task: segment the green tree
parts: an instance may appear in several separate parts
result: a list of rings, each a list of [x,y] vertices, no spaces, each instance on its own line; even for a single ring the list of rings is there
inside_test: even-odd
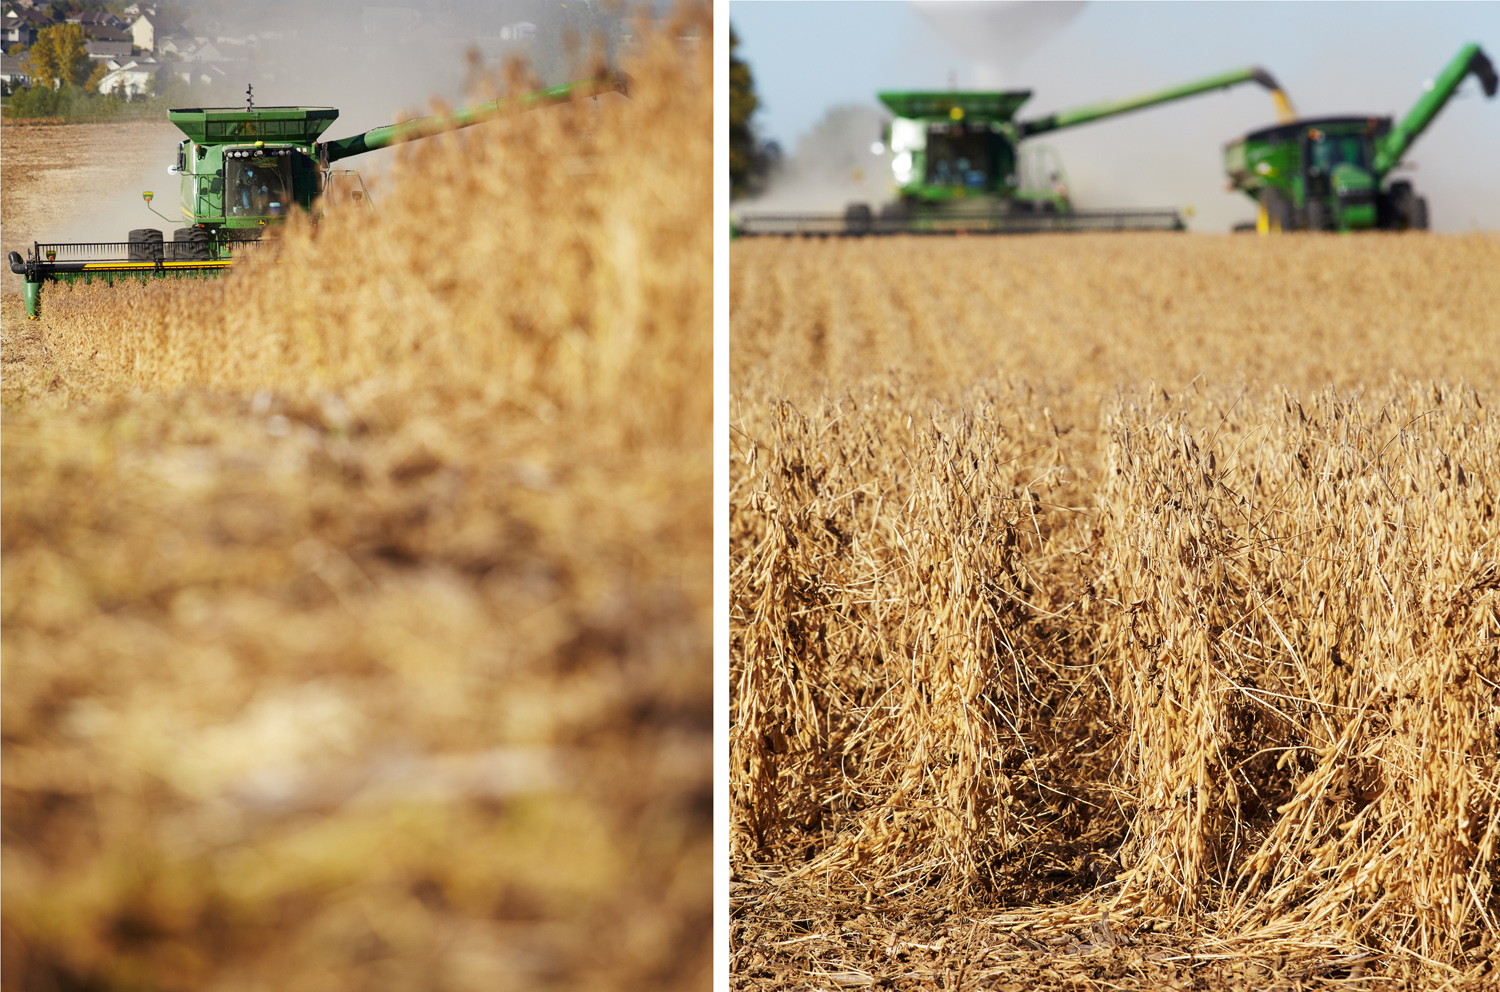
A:
[[[729,81],[730,91],[729,152],[732,199],[742,196],[747,190],[754,149],[754,137],[749,120],[759,105],[750,68],[736,53],[739,43],[737,35],[731,23],[730,32],[731,51],[730,56]]]
[[[731,24],[731,52],[729,77],[730,93],[730,119],[729,124],[731,197],[736,198],[756,192],[779,158],[779,148],[773,143],[761,143],[756,139],[751,119],[760,104],[749,65],[735,54],[739,41]]]
[[[85,47],[85,39],[82,27],[77,24],[60,24],[41,29],[26,58],[26,69],[37,84],[46,84],[53,88],[69,85],[80,85],[86,81],[92,68]]]

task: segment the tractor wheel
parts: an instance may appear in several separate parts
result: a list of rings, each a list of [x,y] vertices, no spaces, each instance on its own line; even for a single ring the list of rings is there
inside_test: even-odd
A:
[[[1309,199],[1306,209],[1307,229],[1313,231],[1328,231],[1333,230],[1333,220],[1329,206],[1326,201],[1318,198]]]
[[[182,261],[206,261],[211,259],[208,233],[205,229],[197,227],[175,229],[174,234],[174,250],[176,259]]]
[[[162,247],[163,237],[161,230],[151,229],[134,229],[129,232],[127,240],[130,244],[128,250],[128,260],[133,261],[152,261],[159,260],[163,253]]]
[[[1412,216],[1415,197],[1410,182],[1398,181],[1390,184],[1387,194],[1388,208],[1388,229],[1405,230],[1412,227]]]

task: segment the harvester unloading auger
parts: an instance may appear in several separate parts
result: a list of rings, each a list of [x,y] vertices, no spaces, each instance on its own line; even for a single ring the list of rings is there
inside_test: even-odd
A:
[[[919,233],[1025,233],[1042,231],[1181,230],[1184,226],[1176,210],[1077,210],[1072,205],[1060,159],[1050,147],[1021,143],[1027,138],[1245,83],[1257,83],[1270,91],[1281,119],[1296,120],[1290,101],[1270,73],[1261,67],[1249,67],[1126,99],[1105,101],[1021,122],[1013,119],[1032,91],[883,91],[877,96],[896,115],[886,133],[897,200],[874,212],[868,204],[850,204],[842,214],[740,214],[735,228],[740,235],[849,235]]]
[[[489,121],[517,109],[526,110],[612,92],[626,93],[628,80],[625,73],[611,72],[435,116],[375,128],[351,137],[321,142],[317,139],[338,118],[338,110],[328,107],[253,107],[253,94],[245,108],[197,108],[169,110],[169,120],[185,134],[169,173],[180,178],[179,207],[186,226],[176,229],[171,243],[156,229],[133,229],[124,242],[34,244],[24,260],[16,250],[8,254],[11,271],[24,276],[27,315],[34,319],[39,315],[42,287],[48,281],[102,280],[111,285],[118,279],[199,278],[216,276],[233,264],[267,227],[283,222],[294,208],[312,210],[319,198],[344,185],[353,200],[368,203],[362,181],[354,171],[331,168],[333,164],[347,157]],[[149,209],[153,193],[143,194]]]
[[[1330,117],[1293,121],[1256,131],[1225,145],[1224,158],[1231,189],[1240,190],[1258,203],[1257,231],[1268,233],[1299,230],[1426,229],[1430,225],[1426,200],[1417,196],[1408,180],[1385,182],[1410,147],[1434,119],[1470,73],[1476,75],[1487,97],[1494,97],[1499,81],[1493,65],[1477,43],[1465,45],[1428,86],[1420,99],[1397,125],[1391,118],[1372,115]]]

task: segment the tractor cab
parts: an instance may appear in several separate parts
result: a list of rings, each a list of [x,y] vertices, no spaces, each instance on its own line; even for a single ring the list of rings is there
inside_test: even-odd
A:
[[[1374,165],[1379,141],[1391,131],[1391,117],[1349,116],[1301,120],[1255,131],[1225,147],[1226,168],[1234,185],[1251,193],[1262,204],[1262,223],[1278,230],[1357,230],[1383,226],[1383,211],[1390,206],[1380,192]]]

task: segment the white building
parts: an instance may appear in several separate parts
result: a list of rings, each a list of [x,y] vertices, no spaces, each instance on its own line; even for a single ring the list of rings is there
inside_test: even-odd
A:
[[[180,26],[168,21],[153,11],[148,10],[136,18],[131,24],[129,28],[135,48],[151,53],[166,37],[184,34]]]
[[[153,91],[161,66],[153,60],[142,61],[130,60],[102,76],[97,88],[101,94],[119,93],[129,99],[149,94]]]

